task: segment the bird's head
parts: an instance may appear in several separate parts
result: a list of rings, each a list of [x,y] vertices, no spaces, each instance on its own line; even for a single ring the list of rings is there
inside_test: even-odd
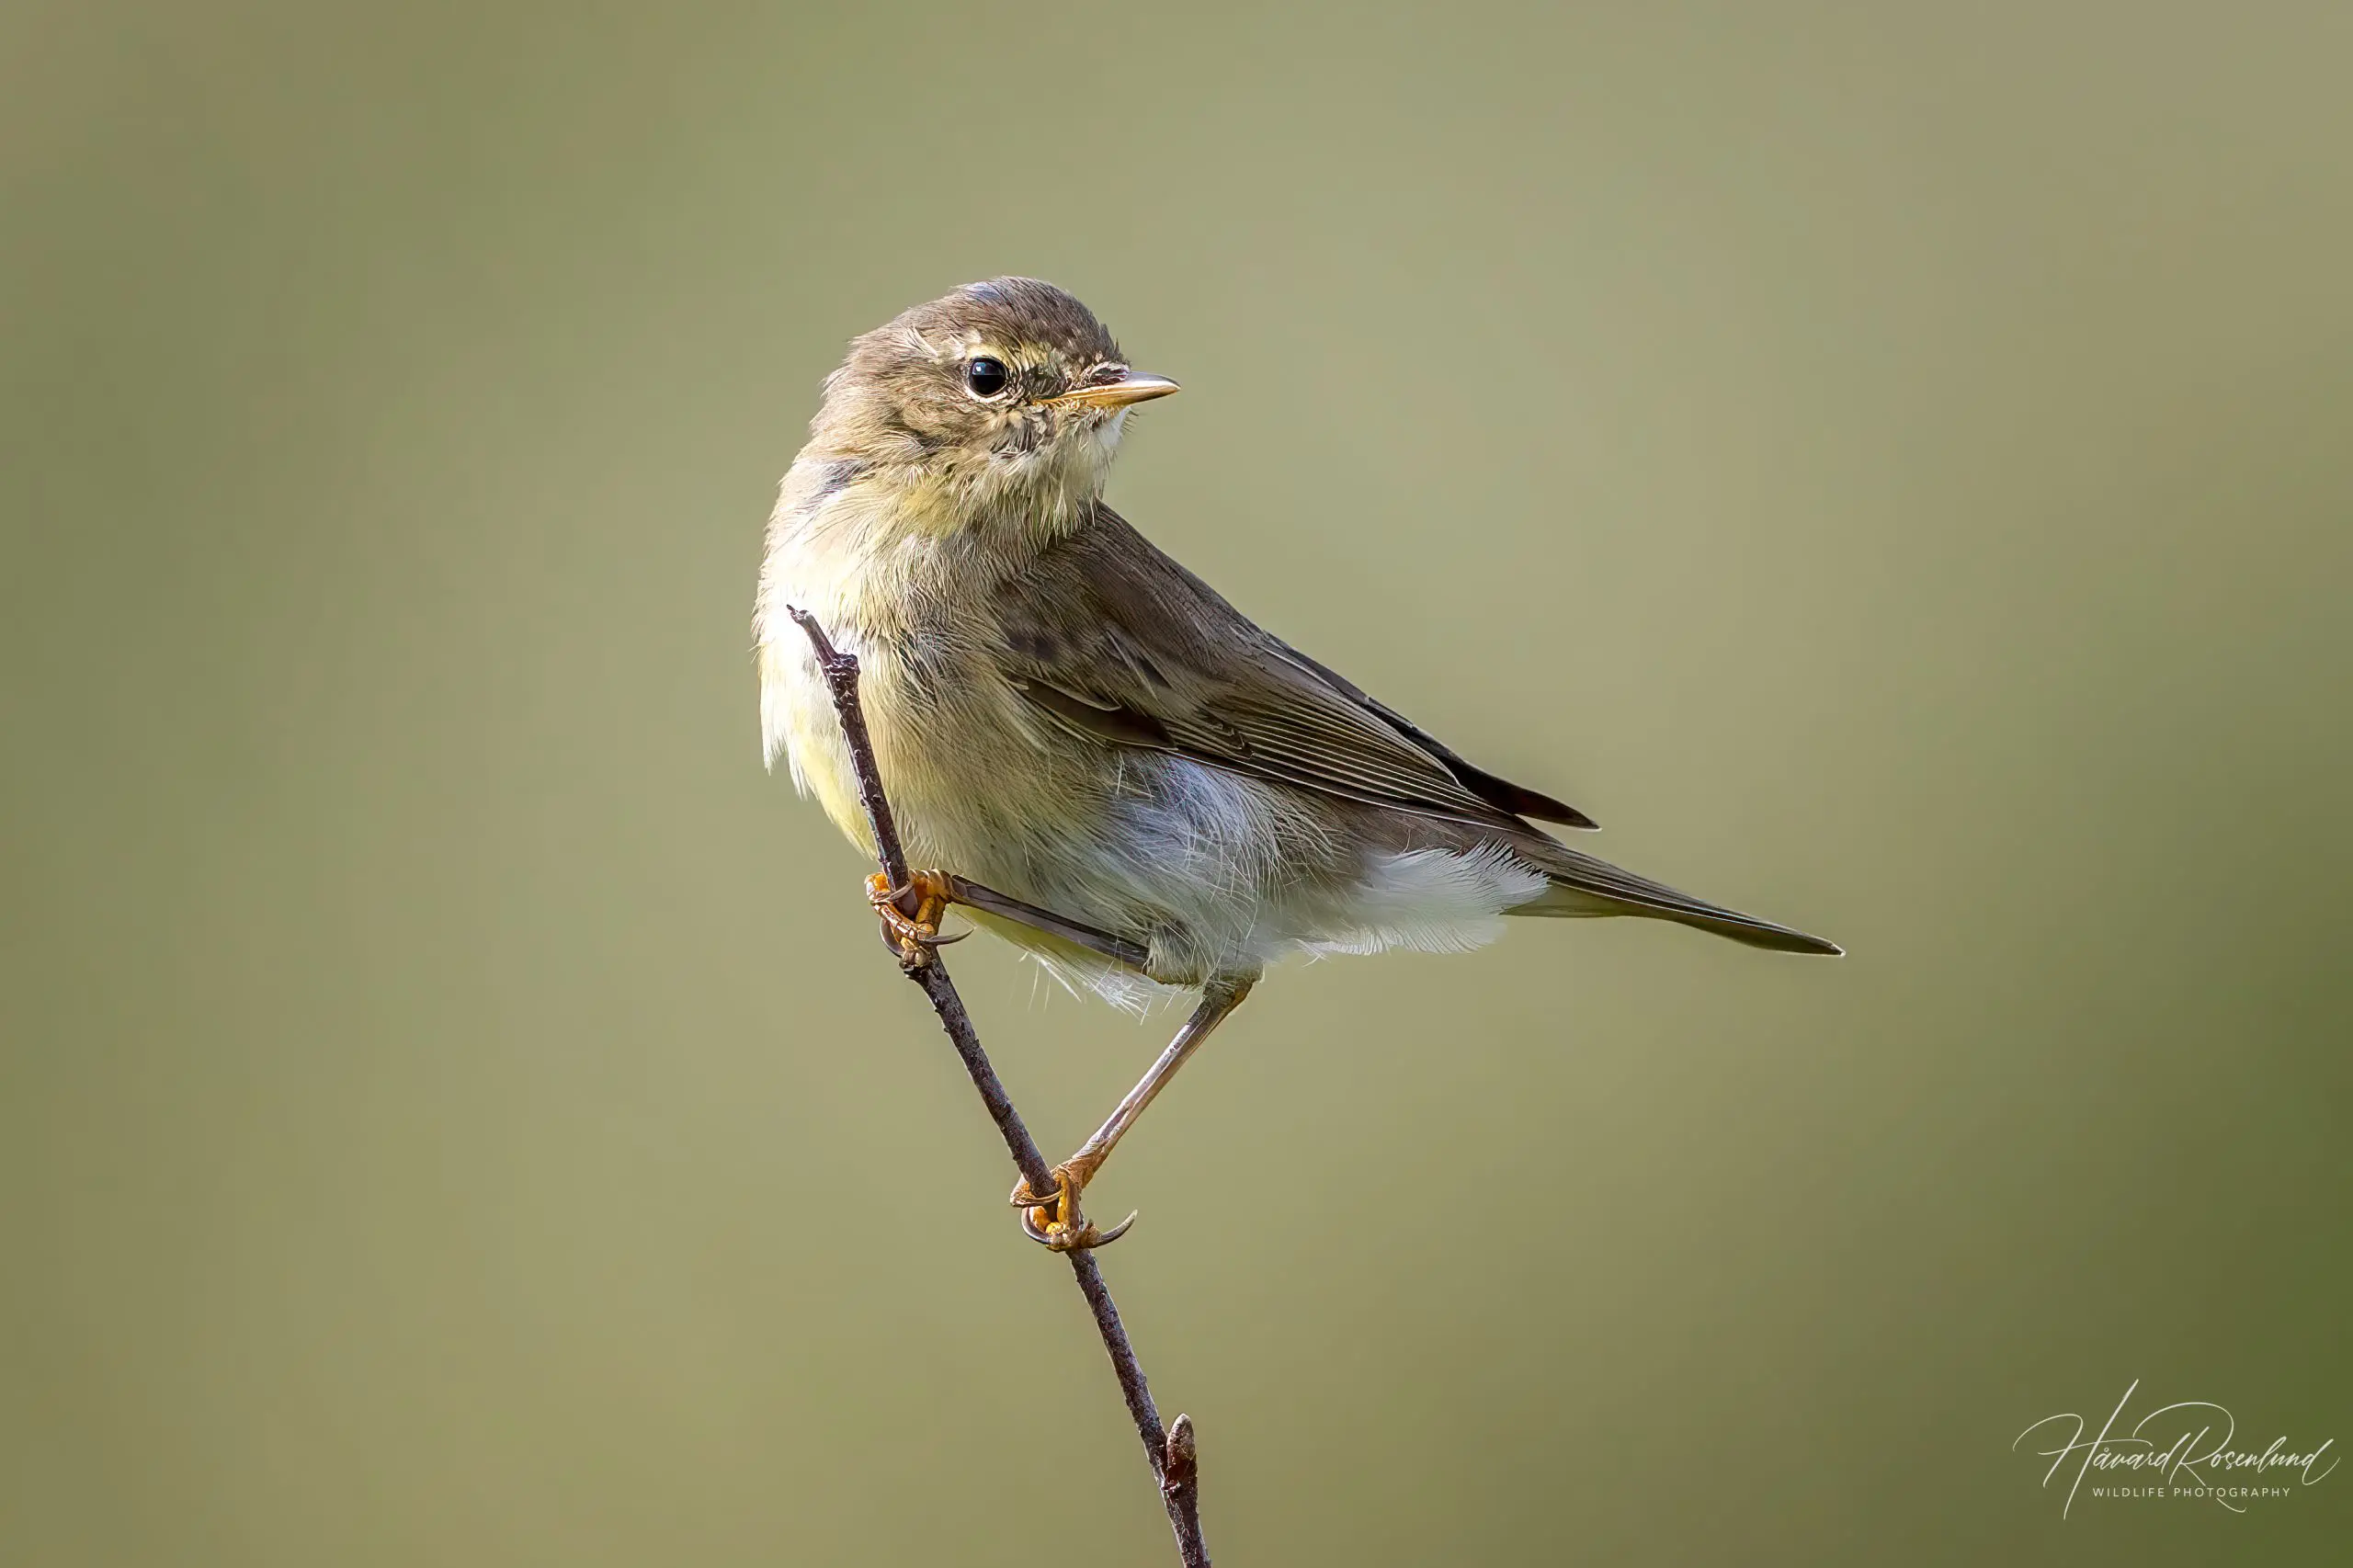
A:
[[[1097,497],[1131,409],[1177,390],[1176,381],[1133,370],[1103,324],[1075,298],[1051,284],[1021,277],[967,285],[857,338],[844,364],[828,377],[807,456],[856,465],[863,477],[900,492],[907,505],[949,520],[1016,511],[1049,523]]]

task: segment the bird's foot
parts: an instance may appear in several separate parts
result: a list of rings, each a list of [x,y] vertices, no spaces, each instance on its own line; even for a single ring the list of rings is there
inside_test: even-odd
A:
[[[926,962],[933,949],[964,938],[940,936],[938,921],[953,900],[952,881],[943,873],[936,871],[912,871],[906,885],[893,888],[881,872],[867,878],[869,900],[882,923],[885,944],[909,967]]]
[[[1080,1196],[1101,1163],[1101,1156],[1082,1154],[1052,1168],[1053,1189],[1042,1197],[1031,1191],[1026,1176],[1016,1185],[1010,1201],[1022,1210],[1021,1222],[1025,1234],[1055,1252],[1085,1250],[1109,1244],[1126,1233],[1137,1218],[1134,1213],[1107,1231],[1099,1229],[1081,1213]]]

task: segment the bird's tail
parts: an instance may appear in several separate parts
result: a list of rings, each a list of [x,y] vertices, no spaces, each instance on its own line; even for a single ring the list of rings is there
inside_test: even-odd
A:
[[[1836,956],[1844,952],[1836,943],[1768,921],[1711,903],[1548,840],[1538,864],[1550,879],[1550,887],[1536,898],[1506,912],[1515,915],[1557,917],[1637,916],[1670,920],[1753,946],[1776,950]]]

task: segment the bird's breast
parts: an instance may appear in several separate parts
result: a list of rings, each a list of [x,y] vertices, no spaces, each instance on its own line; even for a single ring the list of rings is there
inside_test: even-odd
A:
[[[774,577],[779,608],[764,618],[760,658],[764,735],[770,758],[788,756],[797,786],[817,800],[840,830],[870,852],[873,846],[837,714],[806,638],[779,607],[797,603],[816,616],[836,645],[859,659],[861,704],[885,790],[911,860],[962,873],[1020,895],[1040,851],[1081,833],[1100,812],[1088,786],[1102,771],[1073,755],[1075,740],[1029,706],[1002,668],[1002,640],[969,607],[972,597],[916,590],[896,573],[803,574]]]

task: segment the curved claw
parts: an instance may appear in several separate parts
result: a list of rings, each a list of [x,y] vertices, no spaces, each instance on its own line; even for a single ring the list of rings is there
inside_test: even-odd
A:
[[[964,939],[972,933],[941,936],[938,922],[952,900],[952,883],[940,872],[915,871],[904,885],[893,887],[882,874],[875,873],[866,879],[870,902],[882,924],[884,945],[906,964],[918,964],[936,949]],[[902,907],[900,901],[912,893],[915,903],[912,913]]]
[[[1042,1208],[1026,1209],[1021,1217],[1022,1231],[1032,1240],[1057,1253],[1095,1249],[1108,1245],[1126,1234],[1139,1216],[1135,1211],[1107,1231],[1100,1230],[1089,1221],[1074,1227],[1056,1221],[1040,1221],[1038,1215],[1050,1211]]]
[[[1108,1245],[1127,1233],[1138,1217],[1139,1211],[1131,1211],[1130,1215],[1107,1231],[1097,1233],[1091,1224],[1086,1229],[1093,1234],[1093,1240],[1086,1244],[1093,1248]]]
[[[1042,1195],[1032,1193],[1027,1176],[1018,1177],[1008,1199],[1012,1206],[1024,1209],[1038,1208],[1054,1208],[1060,1201],[1063,1192],[1061,1177],[1057,1172],[1057,1184]]]
[[[1029,1238],[1060,1252],[1101,1246],[1123,1234],[1137,1216],[1133,1214],[1108,1232],[1098,1231],[1080,1211],[1080,1198],[1089,1178],[1101,1165],[1102,1155],[1083,1151],[1050,1172],[1054,1184],[1052,1190],[1042,1198],[1034,1193],[1026,1176],[1019,1179],[1010,1198],[1013,1204],[1022,1210],[1021,1225]]]
[[[911,924],[903,929],[886,918],[881,938],[887,951],[904,960],[911,950],[927,951],[965,940],[974,933],[968,931],[949,935],[934,933],[926,934]]]

